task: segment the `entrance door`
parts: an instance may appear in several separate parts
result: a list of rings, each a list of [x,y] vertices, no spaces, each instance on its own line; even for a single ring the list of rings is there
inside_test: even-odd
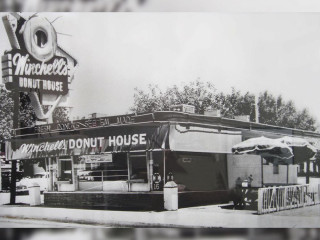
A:
[[[70,158],[59,158],[58,161],[58,182],[57,180],[58,187],[58,191],[75,191],[75,183],[73,165],[72,157]]]
[[[148,154],[149,153],[146,152],[142,153],[128,153],[127,155],[128,169],[128,185],[129,191],[150,191],[150,177],[148,163]]]

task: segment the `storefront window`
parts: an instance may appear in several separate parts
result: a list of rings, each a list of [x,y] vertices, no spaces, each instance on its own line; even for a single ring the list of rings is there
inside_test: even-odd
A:
[[[126,154],[120,153],[116,154],[112,154],[111,160],[107,162],[95,162],[96,157],[92,155],[92,158],[88,157],[79,157],[78,173],[79,181],[99,182],[104,181],[111,181],[128,180],[128,171],[126,159]]]
[[[227,165],[226,154],[205,154],[175,153],[171,153],[167,158],[166,165],[166,169],[167,173],[172,172],[174,181],[178,184],[179,191],[202,191],[223,190],[227,189],[228,184],[227,175]]]

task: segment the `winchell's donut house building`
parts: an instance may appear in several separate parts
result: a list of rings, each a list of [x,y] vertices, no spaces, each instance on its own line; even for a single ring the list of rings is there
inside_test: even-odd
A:
[[[44,205],[95,208],[122,208],[163,209],[163,187],[166,182],[173,180],[178,186],[180,207],[231,201],[233,196],[232,192],[238,180],[245,180],[251,175],[252,180],[251,187],[297,184],[297,175],[299,163],[303,167],[304,162],[298,162],[293,158],[291,162],[271,161],[255,155],[234,155],[231,150],[234,145],[250,138],[263,136],[271,138],[279,138],[283,136],[296,136],[305,138],[320,149],[320,135],[316,133],[267,125],[240,120],[223,118],[215,111],[208,111],[203,115],[195,114],[193,106],[185,105],[173,106],[171,111],[94,118],[62,123],[52,123],[52,111],[58,106],[62,106],[69,97],[69,86],[74,79],[74,73],[79,64],[70,54],[58,45],[56,31],[47,19],[35,14],[27,19],[16,13],[12,13],[2,18],[12,49],[2,55],[2,79],[7,89],[15,93],[15,97],[14,137],[6,142],[6,159],[14,162],[19,161],[25,167],[34,162],[40,162],[49,176],[47,190],[44,194]],[[19,92],[27,92],[38,119],[47,120],[47,124],[26,128],[19,128],[17,112],[19,107]],[[52,106],[47,113],[43,113],[43,105]]]
[[[179,207],[221,202],[226,202],[232,200],[231,190],[235,187],[238,176],[243,180],[252,174],[253,180],[251,187],[297,184],[297,175],[299,163],[293,161],[289,163],[271,163],[255,155],[236,155],[231,152],[232,146],[250,138],[262,136],[273,138],[278,138],[284,136],[298,136],[306,138],[310,141],[319,143],[320,138],[319,134],[293,129],[284,128],[237,120],[182,112],[168,111],[134,115],[136,114],[81,120],[72,122],[38,126],[26,129],[18,129],[16,137],[7,142],[6,148],[7,158],[11,160],[29,161],[35,159],[43,161],[49,174],[49,180],[48,191],[44,193],[45,205],[56,206],[85,207],[116,207],[156,209],[163,207],[163,186],[168,180],[172,180],[179,185]]]

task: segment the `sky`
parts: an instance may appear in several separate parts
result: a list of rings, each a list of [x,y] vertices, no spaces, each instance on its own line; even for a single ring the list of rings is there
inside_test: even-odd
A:
[[[79,64],[70,92],[69,103],[72,107],[71,119],[77,116],[81,117],[96,112],[111,115],[127,113],[133,104],[134,88],[147,89],[148,84],[156,84],[162,89],[175,84],[179,86],[197,80],[212,82],[219,91],[230,92],[232,86],[244,92],[249,91],[257,94],[266,90],[275,95],[281,94],[285,100],[293,100],[298,108],[305,108],[320,121],[319,95],[320,81],[320,13],[245,13],[235,12],[231,13],[207,12],[154,12],[152,13],[40,13],[51,21],[59,17],[53,24],[58,33],[58,44],[66,50],[78,60]],[[11,48],[2,24],[0,22],[0,54]],[[32,14],[22,14],[26,17]]]

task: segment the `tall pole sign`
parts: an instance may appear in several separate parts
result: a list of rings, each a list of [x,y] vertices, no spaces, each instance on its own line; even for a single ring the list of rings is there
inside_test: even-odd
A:
[[[2,57],[2,80],[8,90],[12,91],[14,103],[13,129],[19,128],[19,98],[20,92],[27,92],[38,119],[46,121],[48,123],[52,123],[52,115],[54,110],[62,101],[66,101],[69,91],[69,87],[74,77],[74,72],[78,64],[75,59],[58,45],[57,36],[55,29],[49,20],[36,14],[33,15],[27,19],[16,13],[11,13],[2,18],[12,50],[5,51]],[[11,186],[11,194],[10,203],[15,204],[16,172],[16,161],[12,161]],[[50,109],[44,114],[43,105],[50,105]]]
[[[57,34],[52,24],[47,19],[36,14],[27,19],[16,13],[12,13],[3,17],[3,21],[12,49],[5,52],[2,58],[2,80],[8,90],[20,92],[27,92],[38,119],[45,120],[50,124],[52,121],[52,113],[62,100],[68,98],[69,86],[73,79],[75,70],[78,62],[69,54],[58,45],[57,38]],[[44,113],[42,105],[48,105],[51,107],[49,111]]]

